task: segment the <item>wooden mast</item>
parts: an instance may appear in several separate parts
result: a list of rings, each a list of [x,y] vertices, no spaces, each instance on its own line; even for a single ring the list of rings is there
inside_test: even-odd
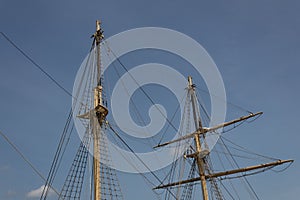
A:
[[[97,77],[97,85],[94,89],[94,108],[92,113],[93,117],[91,118],[92,122],[93,140],[93,173],[94,195],[94,200],[101,200],[101,183],[100,160],[100,142],[101,127],[105,118],[108,113],[107,107],[103,106],[102,91],[101,70],[100,47],[101,42],[104,37],[103,32],[101,28],[101,22],[97,20],[96,23],[96,31],[93,36],[95,40],[96,44],[96,50]]]
[[[201,186],[202,190],[203,200],[209,200],[208,194],[207,185],[205,177],[205,162],[204,158],[200,157],[200,152],[202,151],[200,139],[200,135],[196,134],[195,136],[194,134],[194,140],[196,148],[196,152],[195,157],[197,163],[198,169],[200,176]],[[195,94],[195,87],[192,82],[192,78],[190,75],[188,78],[188,90],[191,98],[193,114],[194,121],[196,130],[201,129],[202,129],[202,125],[200,117],[197,116],[198,109],[197,104],[197,102]]]

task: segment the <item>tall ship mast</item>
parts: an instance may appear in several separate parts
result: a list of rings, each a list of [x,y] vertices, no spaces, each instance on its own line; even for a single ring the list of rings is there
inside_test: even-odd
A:
[[[162,184],[154,188],[155,190],[160,189],[164,189],[172,187],[181,186],[188,184],[192,184],[196,182],[200,182],[202,191],[202,198],[197,199],[207,200],[214,199],[219,200],[223,200],[224,198],[220,189],[217,183],[217,179],[221,177],[225,177],[231,175],[252,171],[265,168],[272,167],[286,163],[290,163],[294,160],[278,160],[273,162],[252,166],[215,173],[213,173],[209,164],[210,160],[210,152],[204,147],[200,143],[205,144],[205,137],[207,133],[213,132],[221,128],[247,120],[253,118],[262,114],[262,112],[252,113],[246,116],[208,128],[207,127],[203,127],[200,115],[198,115],[199,111],[198,103],[197,98],[195,94],[195,86],[192,81],[192,77],[190,75],[188,78],[188,84],[187,88],[188,92],[188,96],[191,102],[192,108],[193,118],[195,127],[195,131],[193,133],[185,135],[178,139],[157,145],[156,148],[169,145],[175,143],[185,140],[192,139],[194,140],[194,144],[191,147],[189,153],[184,155],[184,157],[192,159],[192,162],[197,165],[198,177],[196,177],[166,184]],[[207,182],[209,182],[214,191],[213,195],[210,199],[208,189]]]
[[[101,130],[103,127],[103,123],[105,123],[105,119],[108,113],[107,107],[103,106],[102,91],[101,71],[100,48],[100,44],[103,38],[104,38],[103,33],[100,26],[100,21],[96,21],[96,32],[93,36],[95,40],[97,51],[97,63],[97,85],[94,89],[94,108],[92,112],[92,115],[94,120],[91,121],[91,126],[93,126],[92,130],[93,140],[93,172],[94,194],[94,199],[96,200],[100,200],[101,198],[101,189],[100,168],[100,158],[101,154],[100,147],[101,140],[100,139]]]
[[[104,84],[101,61],[101,53],[104,37],[100,21],[96,21],[96,32],[92,35],[93,41],[91,50],[84,67],[82,77],[78,84],[77,90],[74,97],[76,106],[73,106],[68,118],[55,155],[52,164],[43,192],[40,199],[47,199],[49,192],[51,188],[56,191],[59,199],[82,199],[101,200],[108,199],[113,200],[124,199],[118,179],[117,172],[112,166],[113,164],[107,141],[108,137],[107,132],[112,131],[115,135],[117,139],[126,144],[127,149],[133,150],[118,133],[116,128],[108,121],[107,117],[109,113],[105,91]],[[171,146],[174,150],[174,154],[178,153],[177,149],[182,145],[188,144],[188,148],[169,166],[164,169],[168,173],[155,172],[151,171],[147,176],[151,176],[156,181],[157,185],[151,189],[156,195],[157,199],[174,199],[186,200],[190,199],[203,200],[243,199],[236,194],[231,195],[228,188],[224,186],[223,180],[242,178],[250,188],[250,192],[253,191],[246,177],[258,173],[263,172],[276,166],[293,162],[293,160],[270,159],[271,162],[245,167],[239,167],[236,162],[231,156],[231,152],[222,139],[221,145],[227,154],[221,154],[217,151],[210,151],[207,145],[207,137],[211,134],[216,134],[222,137],[223,129],[227,127],[236,127],[246,121],[254,120],[264,113],[260,112],[254,113],[251,112],[236,119],[209,127],[207,127],[203,115],[203,111],[207,114],[199,100],[196,91],[196,87],[191,76],[187,76],[186,97],[182,120],[185,127],[179,127],[180,136],[170,141],[163,141],[163,138],[156,142],[155,149]],[[79,120],[84,130],[84,134],[74,159],[64,182],[60,190],[55,190],[53,183],[64,154],[68,138],[73,129],[72,120],[72,116]],[[232,162],[232,169],[226,170],[214,170],[214,160],[211,155],[215,152],[219,158],[225,157]],[[233,149],[248,153],[246,149],[232,143]],[[218,165],[225,168],[226,164],[220,161]],[[138,158],[142,165],[146,165],[141,158]],[[235,194],[236,192],[231,182],[229,182]],[[83,195],[85,189],[87,194]],[[253,153],[257,156],[261,155]],[[258,199],[254,195],[254,199]]]
[[[101,43],[104,38],[103,31],[101,27],[101,22],[96,20],[96,32],[92,35],[93,41],[92,46],[88,60],[88,65],[85,66],[88,73],[84,74],[88,76],[82,78],[86,80],[81,80],[79,88],[75,93],[75,104],[79,105],[76,109],[74,105],[70,113],[58,147],[45,185],[50,186],[44,188],[43,192],[40,199],[47,199],[52,183],[58,168],[58,160],[62,160],[62,149],[66,147],[65,139],[74,127],[74,124],[70,126],[72,116],[79,120],[84,129],[84,134],[70,169],[60,192],[56,192],[58,195],[58,199],[83,199],[100,200],[107,199],[116,200],[123,199],[116,172],[111,166],[111,162],[109,152],[107,145],[107,138],[106,133],[108,128],[108,124],[106,117],[108,114],[108,110],[103,88],[103,76],[101,73]],[[83,188],[88,188],[87,194],[83,195]],[[89,177],[85,178],[87,172]]]

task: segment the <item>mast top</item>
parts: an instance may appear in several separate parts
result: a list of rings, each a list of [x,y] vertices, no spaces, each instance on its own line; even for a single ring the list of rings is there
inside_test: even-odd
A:
[[[101,30],[101,26],[100,28],[101,24],[101,21],[100,20],[96,20],[96,31],[100,31]]]
[[[190,76],[188,76],[188,88],[191,89],[195,88],[195,84],[193,84],[192,79],[192,77]]]
[[[192,84],[192,77],[190,76],[188,76],[188,85],[191,86]]]
[[[91,36],[94,37],[96,41],[96,45],[99,45],[104,37],[103,31],[104,32],[101,27],[101,22],[100,20],[96,20],[96,32]]]

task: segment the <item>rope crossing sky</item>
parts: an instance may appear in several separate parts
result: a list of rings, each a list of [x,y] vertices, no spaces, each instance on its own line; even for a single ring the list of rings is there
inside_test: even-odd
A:
[[[46,179],[42,174],[31,162],[19,149],[5,134],[1,131],[0,130],[0,134],[7,142],[20,156],[34,171],[40,178],[46,182]],[[56,189],[51,186],[51,187],[55,193],[59,195],[59,194]]]
[[[4,33],[2,32],[0,32],[1,34],[4,38],[6,40],[15,48],[28,60],[38,69],[48,78],[58,87],[65,92],[68,96],[73,97],[71,93],[64,87],[51,75],[40,65],[31,57],[23,50],[14,42]]]

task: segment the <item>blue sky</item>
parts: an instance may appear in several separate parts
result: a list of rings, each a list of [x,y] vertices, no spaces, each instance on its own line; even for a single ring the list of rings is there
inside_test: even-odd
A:
[[[131,28],[150,26],[164,27],[182,32],[198,41],[209,53],[219,68],[225,84],[228,100],[252,111],[265,111],[264,116],[235,134],[244,134],[238,138],[241,143],[260,153],[281,158],[291,158],[297,161],[284,173],[269,173],[257,176],[253,180],[256,190],[262,199],[296,199],[299,195],[299,146],[300,136],[298,132],[300,95],[298,88],[300,84],[299,76],[300,30],[300,3],[295,0],[281,1],[277,0],[227,1],[204,1],[200,0],[182,1],[177,0],[127,1],[42,1],[32,0],[26,1],[0,0],[0,30],[7,35],[67,89],[71,92],[77,70],[89,50],[91,42],[90,35],[94,32],[95,19],[102,19],[105,32],[105,36],[108,37]],[[22,151],[46,177],[62,128],[71,104],[71,98],[58,88],[19,53],[1,36],[0,41],[0,128]],[[1,137],[0,142],[0,199],[25,199],[28,192],[39,187],[44,183]],[[135,196],[152,198],[150,190],[135,194],[134,181],[141,181],[138,177],[125,174],[127,199],[131,199]]]

